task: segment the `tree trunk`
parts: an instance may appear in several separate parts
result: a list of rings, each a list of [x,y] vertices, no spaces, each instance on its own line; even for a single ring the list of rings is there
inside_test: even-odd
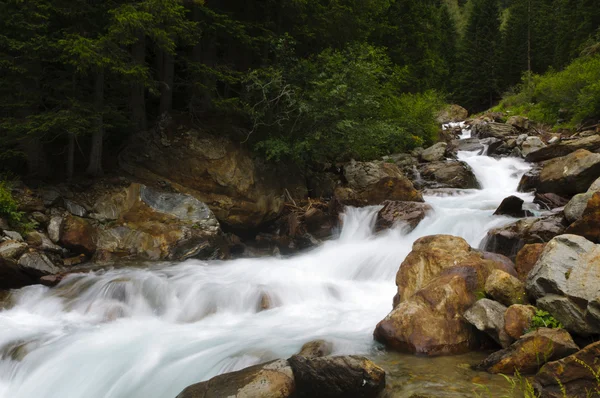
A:
[[[104,104],[104,70],[102,69],[97,72],[96,76],[94,94],[94,104],[96,115],[96,124],[92,136],[91,148],[89,164],[87,171],[88,174],[94,176],[99,176],[103,174],[102,164],[103,142],[104,137],[103,114],[102,115]]]
[[[161,87],[160,110],[160,114],[169,113],[172,108],[173,91],[174,79],[174,55],[164,51],[162,51],[162,66]]]
[[[145,88],[143,83],[137,82],[133,84],[131,94],[131,112],[132,110],[131,118],[135,131],[145,131],[147,128],[145,101]],[[143,67],[145,64],[145,58],[146,44],[145,35],[141,34],[138,36],[138,40],[132,47],[132,58],[135,65],[139,65]]]

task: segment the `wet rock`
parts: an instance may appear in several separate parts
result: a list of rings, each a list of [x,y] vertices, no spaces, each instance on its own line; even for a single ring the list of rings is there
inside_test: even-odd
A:
[[[539,205],[542,208],[549,210],[562,207],[566,205],[570,201],[558,195],[551,193],[540,193],[536,192],[534,198],[534,203]]]
[[[155,129],[132,136],[129,145],[119,156],[119,164],[126,172],[140,179],[152,181],[164,181],[178,191],[186,193],[209,205],[219,221],[231,226],[244,229],[255,228],[276,218],[283,209],[285,188],[294,195],[297,189],[307,191],[301,173],[288,173],[286,164],[278,164],[276,168],[269,166],[252,157],[251,153],[224,135],[211,135],[197,130],[175,125],[168,119],[163,119]],[[282,179],[280,174],[288,176]]]
[[[283,398],[293,396],[296,388],[292,369],[287,360],[276,360],[265,364],[253,366],[239,371],[223,374],[215,377],[207,381],[192,385],[184,389],[176,398],[210,398],[233,397],[239,398],[248,397]]]
[[[5,289],[16,289],[36,283],[36,278],[20,269],[14,261],[0,257],[0,292]]]
[[[61,245],[75,253],[83,253],[90,256],[94,254],[96,250],[97,230],[88,220],[70,215],[65,218],[61,229],[59,241]]]
[[[600,298],[600,245],[596,245],[582,237],[574,235],[561,235],[551,240],[544,249],[534,268],[529,274],[526,285],[528,294],[537,300],[537,307],[547,311],[563,324],[566,329],[579,335],[586,336],[596,334],[600,328],[600,312],[597,305]]]
[[[298,355],[308,358],[317,357],[322,357],[330,355],[333,351],[333,347],[332,343],[324,340],[314,340],[303,345]]]
[[[567,203],[564,209],[565,218],[571,223],[575,222],[581,218],[587,206],[588,202],[594,194],[594,192],[587,192],[585,193],[577,194]]]
[[[494,300],[484,299],[479,300],[468,310],[464,314],[465,319],[479,330],[487,334],[503,348],[509,347],[513,340],[505,331],[505,326],[504,315],[507,308]]]
[[[531,152],[526,156],[526,160],[530,162],[540,162],[560,157],[565,156],[578,150],[583,149],[594,153],[600,149],[600,135],[593,135],[588,137],[569,140],[565,140],[543,147]]]
[[[543,193],[551,192],[563,196],[569,196],[584,192],[586,192],[593,182],[597,179],[600,174],[600,154],[591,153],[585,150],[579,150],[566,156],[550,160],[543,165],[540,175],[540,180],[537,188],[538,192]]]
[[[565,233],[570,234],[580,235],[593,242],[600,243],[600,192],[596,192],[591,197],[587,203],[585,208],[579,220],[578,219],[566,229]]]
[[[364,357],[354,356],[345,356],[318,358],[311,358],[295,355],[288,360],[293,372],[296,388],[296,397],[301,398],[323,397],[328,398],[363,397],[377,397],[385,387],[385,371]]]
[[[24,242],[24,240],[21,234],[15,231],[4,230],[3,232],[5,236],[12,240],[20,242]]]
[[[444,142],[439,142],[430,147],[426,149],[421,153],[420,157],[423,161],[428,162],[440,161],[444,159],[446,151],[448,144]]]
[[[483,154],[485,147],[478,138],[470,138],[466,139],[452,140],[451,146],[456,149],[456,151],[478,152],[478,154]]]
[[[26,243],[13,240],[8,240],[0,243],[0,258],[7,259],[18,259],[27,249],[27,245]]]
[[[527,137],[524,142],[520,144],[521,150],[521,154],[524,158],[525,157],[531,153],[540,149],[541,148],[546,147],[544,143],[540,138],[536,137]]]
[[[528,244],[524,245],[522,249],[518,253],[516,257],[515,263],[515,267],[517,271],[518,276],[521,281],[525,281],[530,272],[534,267],[538,260],[545,246],[542,242],[537,244]]]
[[[562,234],[566,227],[564,219],[561,215],[553,215],[544,217],[522,219],[502,227],[490,230],[487,235],[484,245],[485,250],[502,254],[513,259],[525,244],[544,243],[549,241],[556,236]]]
[[[478,189],[480,186],[471,168],[465,162],[454,160],[449,160],[445,161],[427,163],[419,165],[418,169],[420,174],[424,181],[425,188],[448,188],[471,189]]]
[[[508,375],[512,375],[517,371],[523,375],[536,373],[544,363],[563,358],[578,351],[579,349],[567,331],[562,329],[553,329],[541,328],[533,332],[524,335],[509,347],[496,352],[492,354],[481,363],[477,368],[496,374],[500,373]]]
[[[460,122],[465,120],[468,116],[468,111],[464,108],[459,105],[455,104],[451,104],[444,108],[437,114],[436,119],[439,124],[445,124],[455,122]]]
[[[397,225],[405,225],[408,231],[412,231],[424,219],[427,214],[433,210],[431,206],[425,203],[411,202],[385,201],[383,203],[383,207],[379,212],[377,217],[376,228],[379,231],[391,228]]]
[[[522,208],[524,202],[521,198],[514,196],[509,196],[502,201],[500,205],[494,213],[494,215],[505,215],[513,217],[523,217],[532,216],[531,212],[527,211]]]
[[[502,139],[506,137],[516,135],[516,131],[512,125],[501,123],[490,122],[488,123],[483,123],[477,124],[473,126],[472,131],[473,136],[480,138],[485,138],[492,137]]]
[[[516,340],[528,332],[531,325],[532,320],[536,312],[536,308],[530,305],[514,304],[509,307],[504,314],[504,324],[505,332],[512,338]]]
[[[518,192],[529,192],[535,190],[540,183],[540,179],[541,167],[533,167],[532,169],[525,173],[521,179],[517,188]]]
[[[343,205],[360,206],[373,205],[377,205],[387,200],[424,202],[420,192],[416,190],[410,180],[403,175],[396,165],[388,163],[378,162],[357,162],[353,161],[344,166],[344,174],[348,183],[347,187],[338,187],[335,192],[336,201]]]
[[[30,252],[22,255],[18,262],[18,267],[24,272],[34,277],[38,278],[45,275],[49,275],[58,273],[62,271],[62,269],[54,264],[45,254],[38,252]]]
[[[540,387],[541,398],[585,397],[594,397],[594,392],[598,392],[598,380],[595,372],[598,372],[600,361],[600,341],[589,345],[576,353],[562,359],[548,363],[543,366],[535,377],[534,381]]]
[[[359,397],[369,398],[378,396],[385,386],[385,372],[370,361],[365,358],[353,356],[318,358],[307,358],[296,355],[287,360],[279,360],[260,365],[253,366],[242,370],[217,376],[207,381],[189,386],[180,393],[177,398],[263,397],[268,398],[303,397],[313,397],[317,396],[327,398]]]
[[[482,252],[483,259],[493,261],[495,264],[497,269],[501,270],[515,277],[519,277],[518,276],[514,262],[509,258],[503,255],[498,253],[486,252]]]
[[[525,286],[519,279],[501,270],[494,270],[487,279],[485,285],[485,291],[487,295],[505,306],[510,306],[514,304],[523,304],[526,300]]]

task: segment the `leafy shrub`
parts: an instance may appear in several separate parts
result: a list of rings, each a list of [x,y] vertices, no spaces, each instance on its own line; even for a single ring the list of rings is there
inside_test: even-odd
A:
[[[554,124],[560,121],[567,127],[573,127],[586,121],[600,118],[600,55],[593,55],[577,59],[561,72],[550,71],[543,75],[525,75],[521,84],[512,92],[506,95],[496,110],[509,111],[516,114],[525,114],[535,121]]]
[[[8,221],[11,226],[16,227],[20,226],[23,221],[24,216],[23,212],[18,211],[18,205],[17,201],[13,197],[10,188],[10,184],[4,180],[0,180],[0,217],[5,217]]]
[[[405,71],[393,66],[384,51],[366,44],[353,44],[342,50],[327,49],[313,59],[298,61],[294,67],[287,71],[272,69],[251,72],[246,80],[247,95],[244,100],[247,112],[251,116],[253,128],[250,137],[258,150],[272,160],[291,159],[300,164],[343,161],[352,158],[359,160],[370,160],[389,154],[433,143],[438,130],[434,114],[444,104],[441,98],[435,91],[418,94],[396,92],[405,76]]]
[[[550,314],[548,312],[538,309],[532,319],[530,327],[530,331],[536,330],[540,328],[563,328],[563,325]]]

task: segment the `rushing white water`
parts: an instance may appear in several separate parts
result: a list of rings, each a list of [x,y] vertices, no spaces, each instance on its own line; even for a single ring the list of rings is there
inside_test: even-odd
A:
[[[243,259],[225,262],[204,262],[193,260],[178,264],[162,264],[141,268],[123,268],[100,273],[70,276],[54,289],[34,285],[12,293],[13,305],[0,314],[0,397],[27,398],[174,397],[186,386],[224,372],[238,369],[274,358],[287,357],[297,352],[304,342],[320,338],[333,342],[336,354],[371,354],[376,346],[372,339],[372,332],[377,322],[389,312],[395,291],[394,278],[400,264],[418,237],[442,233],[462,236],[475,248],[490,228],[509,222],[509,218],[491,215],[503,198],[515,193],[519,179],[529,168],[522,160],[511,158],[497,159],[462,152],[458,156],[472,167],[483,189],[463,191],[456,196],[429,196],[425,198],[435,209],[411,234],[403,235],[401,228],[376,235],[371,232],[378,208],[347,209],[340,237],[313,250],[290,258]],[[270,310],[260,310],[265,301],[270,301]],[[530,195],[517,194],[530,201]]]

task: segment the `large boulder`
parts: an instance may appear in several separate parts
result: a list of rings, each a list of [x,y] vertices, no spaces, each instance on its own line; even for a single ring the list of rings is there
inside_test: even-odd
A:
[[[499,206],[494,213],[494,215],[505,215],[518,218],[523,217],[531,216],[531,213],[523,209],[524,200],[516,196],[509,196],[503,200]]]
[[[521,281],[525,281],[527,278],[530,272],[534,267],[542,253],[545,246],[545,244],[541,243],[536,243],[532,244],[528,244],[524,245],[522,249],[520,249],[516,257],[515,262],[515,266],[518,276]]]
[[[35,278],[38,278],[47,275],[60,273],[63,269],[59,266],[55,265],[44,253],[32,251],[22,255],[18,262],[18,268],[25,273]]]
[[[96,252],[97,230],[87,219],[71,215],[69,215],[64,218],[59,236],[60,236],[59,241],[61,245],[75,253],[82,253],[88,255],[92,255]]]
[[[470,167],[465,162],[454,160],[441,161],[421,164],[418,168],[419,174],[423,180],[422,183],[424,187],[433,189],[440,188],[475,189],[480,187],[476,177]]]
[[[567,331],[562,329],[553,329],[541,328],[537,330],[524,335],[509,347],[496,352],[487,357],[482,363],[478,365],[478,368],[496,374],[500,373],[508,375],[511,375],[518,371],[521,374],[533,374],[537,372],[544,363],[560,359],[579,351],[579,349]]]
[[[525,131],[529,129],[530,127],[530,122],[528,118],[523,116],[515,115],[517,116],[512,116],[507,119],[506,123],[518,129],[518,130]]]
[[[600,192],[596,192],[590,198],[579,220],[577,220],[565,230],[565,233],[570,234],[580,235],[593,242],[600,243]]]
[[[472,130],[473,136],[480,138],[486,138],[491,137],[501,139],[503,139],[507,137],[516,135],[516,131],[514,127],[508,124],[492,122],[485,123],[480,123],[473,125]]]
[[[562,215],[552,215],[544,217],[522,219],[508,225],[490,230],[484,243],[485,250],[502,254],[513,259],[525,244],[544,243],[549,241],[556,236],[562,234],[567,226]]]
[[[380,162],[360,162],[352,161],[344,166],[344,174],[348,186],[336,188],[335,195],[337,202],[343,205],[359,206],[376,205],[383,203],[386,200],[423,202],[423,198],[420,192],[415,189],[412,183],[399,169],[395,164]]]
[[[540,193],[536,192],[534,196],[534,203],[540,205],[544,209],[551,210],[557,208],[563,207],[568,204],[569,200],[562,197],[558,195],[551,193]],[[565,214],[566,217],[566,211]]]
[[[18,259],[26,251],[28,247],[26,243],[13,240],[7,240],[0,243],[0,258],[7,259]]]
[[[509,336],[505,330],[505,324],[504,315],[507,308],[498,302],[484,298],[484,299],[479,300],[468,310],[464,314],[465,319],[479,330],[487,334],[495,341],[504,348],[508,347],[514,340]]]
[[[459,105],[455,104],[450,104],[437,113],[436,119],[439,124],[445,124],[455,122],[460,122],[465,120],[468,116],[468,111],[464,108]]]
[[[545,145],[543,141],[538,137],[527,137],[523,142],[521,145],[521,153],[523,157],[525,157],[531,153],[545,147]]]
[[[374,333],[375,338],[389,347],[399,351],[432,355],[446,355],[464,352],[476,347],[481,343],[480,336],[462,316],[472,306],[483,291],[486,279],[493,270],[506,268],[505,264],[483,258],[484,254],[471,248],[464,239],[447,235],[426,236],[413,243],[413,249],[403,262],[396,276],[398,292],[394,300],[394,309],[377,326]]]
[[[282,178],[277,173],[285,173],[286,165],[268,166],[252,157],[251,153],[240,145],[222,134],[212,135],[193,128],[178,127],[165,118],[155,129],[132,136],[128,147],[119,155],[119,164],[128,173],[144,181],[167,183],[179,191],[190,194],[199,200],[208,204],[220,222],[236,228],[255,228],[277,217],[283,208],[285,188],[290,185],[289,191],[295,196],[295,187],[302,191],[303,179],[300,173],[286,173],[286,178]],[[290,175],[299,180],[290,181]],[[300,197],[306,193],[299,192]]]
[[[426,162],[440,161],[444,159],[446,151],[448,144],[444,142],[439,142],[421,152],[420,159]]]
[[[596,179],[585,193],[578,194],[574,196],[566,205],[564,209],[565,218],[571,223],[575,222],[581,218],[588,204],[588,202],[596,192],[600,191],[600,178]]]
[[[14,261],[0,257],[0,291],[6,289],[16,289],[36,283],[38,277],[35,277],[29,273],[24,272]]]
[[[479,152],[477,153],[482,155],[485,148],[480,139],[476,138],[470,138],[466,139],[459,139],[451,141],[451,146],[457,151]]]
[[[218,398],[225,397],[246,398],[253,397],[276,398],[296,397],[300,398],[309,397],[339,398],[350,397],[364,398],[377,397],[385,387],[385,372],[366,358],[354,356],[315,358],[308,358],[296,355],[287,360],[277,360],[265,364],[253,366],[242,370],[217,376],[207,381],[188,386],[176,398]]]
[[[540,179],[537,187],[537,191],[543,193],[550,192],[564,196],[570,196],[587,191],[591,185],[600,175],[600,154],[592,153],[586,150],[578,150],[570,154],[559,158],[550,160],[544,164],[540,173]]]
[[[600,267],[600,245],[596,245],[582,237],[574,235],[561,235],[551,240],[546,246],[534,268],[529,274],[526,287],[529,295],[538,300],[536,306],[547,311],[563,324],[566,329],[580,335],[586,336],[597,334],[600,329]]]
[[[424,219],[427,214],[433,210],[431,206],[425,203],[411,202],[385,201],[383,203],[383,207],[379,212],[377,217],[376,226],[377,231],[391,228],[395,226],[403,226],[406,230],[406,232],[412,231]]]
[[[119,207],[115,204],[114,215],[118,220],[99,229],[97,235],[96,244],[97,248],[96,259],[105,262],[123,258],[153,260],[174,260],[178,261],[193,257],[200,258],[215,258],[223,255],[223,236],[217,219],[207,205],[190,195],[163,192],[140,184],[134,184],[117,193],[112,203],[120,203]]]
[[[600,369],[600,342],[596,342],[587,346],[581,350],[571,355],[559,360],[546,363],[539,371],[534,380],[542,398],[584,397],[592,397],[600,395],[600,382],[598,379],[598,372]]]
[[[530,162],[539,162],[559,157],[565,156],[578,150],[583,149],[593,152],[600,150],[600,135],[593,135],[588,137],[587,137],[561,141],[538,149],[529,153],[526,157],[526,160]]]

